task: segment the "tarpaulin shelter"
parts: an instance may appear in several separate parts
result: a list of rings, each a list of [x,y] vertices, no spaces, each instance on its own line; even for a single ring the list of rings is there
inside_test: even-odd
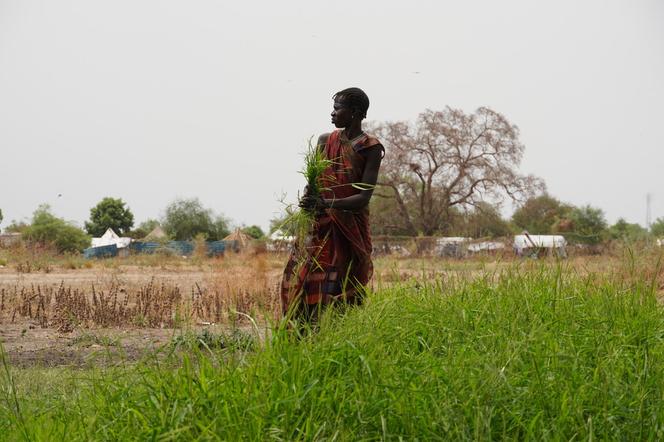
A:
[[[125,237],[121,237],[114,232],[112,228],[108,228],[102,236],[98,238],[92,238],[92,248],[105,246],[114,245],[119,249],[123,248],[128,247],[132,240],[131,238]]]
[[[526,232],[515,236],[513,246],[517,255],[521,256],[533,252],[538,253],[542,251],[546,251],[551,253],[555,253],[559,256],[566,256],[566,252],[567,240],[561,235],[532,235]]]

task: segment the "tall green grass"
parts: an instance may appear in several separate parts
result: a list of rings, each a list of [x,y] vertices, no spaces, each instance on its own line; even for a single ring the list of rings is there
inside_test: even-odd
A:
[[[451,278],[429,281],[412,281],[370,295],[368,305],[324,317],[319,331],[300,340],[279,329],[255,351],[193,352],[180,363],[160,358],[133,366],[73,373],[56,381],[49,377],[48,388],[36,388],[34,374],[13,370],[12,388],[5,377],[0,408],[0,432],[9,439],[116,440],[379,440],[547,439],[564,440],[612,439],[631,440],[655,440],[664,438],[664,313],[657,301],[654,281],[643,278],[611,278],[601,275],[580,276],[559,266],[535,266],[530,269],[514,268],[472,280]],[[63,389],[52,381],[75,387]]]

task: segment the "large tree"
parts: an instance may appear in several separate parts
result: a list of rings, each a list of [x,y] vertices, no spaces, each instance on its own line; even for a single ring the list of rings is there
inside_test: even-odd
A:
[[[391,217],[391,228],[413,235],[419,234],[430,235],[449,230],[453,209],[473,207],[487,200],[502,200],[505,196],[520,201],[543,188],[542,180],[530,175],[522,175],[517,171],[525,148],[520,141],[518,128],[512,124],[502,115],[483,106],[469,115],[460,110],[448,107],[441,111],[428,110],[420,114],[415,123],[401,122],[391,122],[376,124],[371,128],[385,145],[387,153],[383,163],[379,183],[384,188],[376,191],[376,197],[391,198],[395,212]]]
[[[198,198],[192,198],[190,199],[177,199],[167,206],[162,222],[162,225],[167,233],[173,238],[177,240],[193,240],[197,235],[202,234],[209,240],[218,240],[222,239],[229,234],[229,222],[224,216],[215,216],[212,210],[204,207]]]
[[[638,223],[628,223],[624,218],[619,218],[614,225],[609,228],[608,233],[610,238],[616,240],[621,240],[629,242],[643,240],[647,238],[648,231]]]
[[[473,208],[474,209],[462,217],[462,228],[459,233],[465,236],[476,238],[487,237],[494,238],[507,236],[511,234],[510,226],[507,221],[503,219],[497,207],[487,203],[482,203]]]
[[[570,226],[567,220],[569,215],[573,208],[571,205],[563,203],[557,199],[545,193],[541,195],[527,199],[524,203],[517,208],[513,214],[512,223],[521,230],[525,230],[532,234],[549,234],[555,232],[563,232],[569,230]]]
[[[568,232],[565,236],[574,242],[592,245],[600,244],[606,235],[607,223],[602,210],[598,208],[594,208],[588,205],[580,207],[576,207],[571,210],[568,217],[571,223]]]
[[[90,220],[85,222],[85,229],[91,236],[98,237],[103,235],[108,228],[112,228],[118,234],[123,235],[130,231],[134,223],[134,216],[123,200],[118,198],[105,197],[94,207],[90,211]]]

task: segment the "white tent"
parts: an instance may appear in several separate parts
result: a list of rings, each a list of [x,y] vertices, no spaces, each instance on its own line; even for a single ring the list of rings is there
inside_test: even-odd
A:
[[[537,248],[548,248],[548,249],[564,247],[568,244],[562,235],[537,235],[523,234],[514,236],[514,246],[516,249]]]
[[[282,242],[290,243],[294,241],[295,237],[294,236],[286,235],[283,231],[279,230],[277,230],[270,234],[269,238],[271,241]]]
[[[277,230],[269,235],[269,240],[266,246],[267,250],[271,252],[280,252],[287,251],[290,245],[295,241],[295,237],[287,235],[281,230]]]
[[[468,245],[468,251],[473,253],[494,251],[503,249],[505,248],[505,244],[501,242],[491,241],[482,241],[484,242],[475,243]]]
[[[565,246],[566,248],[567,243],[564,237],[560,235],[531,235],[524,231],[524,234],[515,236],[513,246],[517,255],[521,256],[533,250],[546,250],[551,253],[554,253],[558,256],[565,257],[567,256]]]
[[[115,244],[119,248],[123,248],[128,247],[132,240],[131,238],[118,236],[111,228],[108,228],[104,234],[99,238],[92,238],[92,247],[99,247],[111,245]]]
[[[434,247],[434,253],[439,256],[443,256],[460,257],[464,255],[465,251],[465,246],[472,238],[460,237],[442,237],[440,238],[436,238],[436,243]]]

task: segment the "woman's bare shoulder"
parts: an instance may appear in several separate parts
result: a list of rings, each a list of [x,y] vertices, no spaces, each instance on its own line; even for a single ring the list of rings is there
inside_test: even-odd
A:
[[[319,136],[317,144],[319,145],[324,144],[322,145],[326,144],[326,143],[329,138],[331,134],[332,133],[324,133]]]

